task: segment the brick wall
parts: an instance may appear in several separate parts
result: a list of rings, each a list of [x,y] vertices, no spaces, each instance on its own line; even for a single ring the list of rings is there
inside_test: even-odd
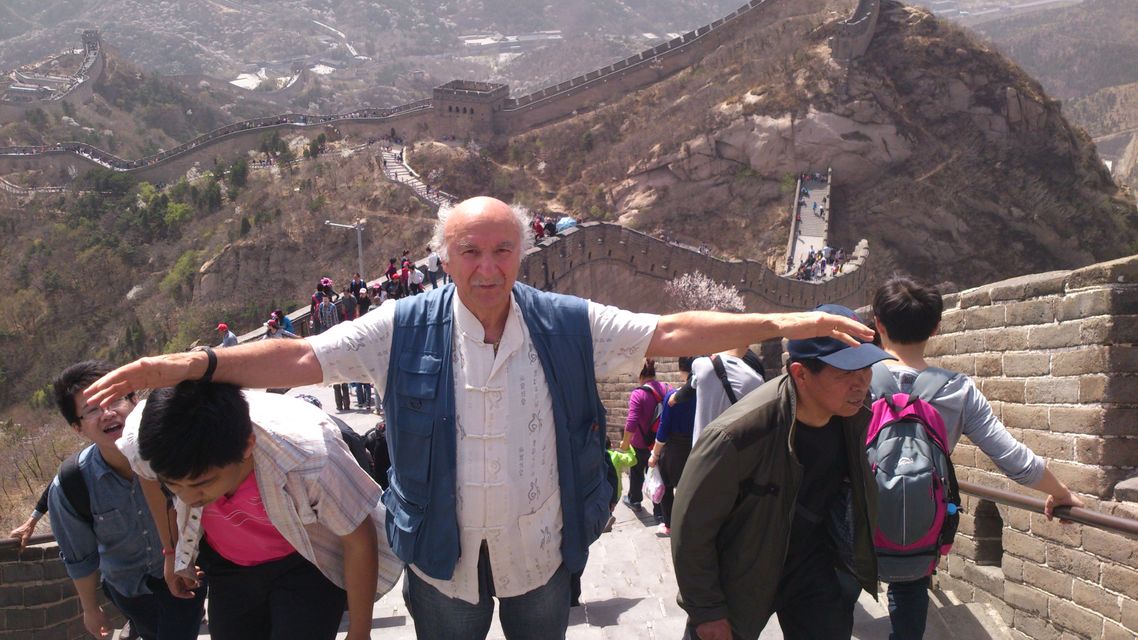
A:
[[[607,434],[615,447],[622,438],[628,411],[629,398],[633,390],[639,387],[637,376],[633,374],[598,379],[598,390],[602,401],[606,409]],[[752,349],[760,355],[769,378],[781,373],[782,367],[783,344],[781,340],[774,340],[757,345],[752,345]],[[678,360],[674,358],[656,359],[657,379],[677,389],[684,384],[686,377],[678,368]]]
[[[935,364],[967,373],[974,379],[1012,435],[1046,459],[1056,476],[1081,495],[1089,507],[1120,516],[1138,517],[1138,504],[1115,500],[1114,485],[1136,471],[1138,452],[1138,255],[1071,271],[1053,272],[1012,279],[948,296],[940,334],[931,341],[929,352]],[[1045,517],[967,497],[955,548],[938,575],[938,584],[966,601],[991,602],[1019,638],[1135,638],[1138,634],[1138,541],[1081,525],[1046,522]],[[1030,493],[1004,477],[981,451],[963,438],[953,455],[960,479]]]
[[[0,547],[0,640],[77,640],[90,637],[83,626],[79,601],[72,582],[67,575],[56,543],[33,545],[20,554],[15,546]],[[114,623],[120,626],[124,619],[109,608]]]

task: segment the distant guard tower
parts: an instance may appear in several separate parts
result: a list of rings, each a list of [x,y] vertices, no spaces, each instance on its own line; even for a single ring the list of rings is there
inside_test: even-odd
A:
[[[509,86],[502,84],[462,80],[455,80],[435,88],[433,92],[433,102],[438,129],[436,136],[453,136],[458,139],[468,138],[487,139],[500,132],[497,125],[497,114],[502,108],[509,94]]]
[[[82,31],[82,40],[84,47],[85,53],[94,55],[98,53],[100,46],[100,35],[98,30],[89,29]]]

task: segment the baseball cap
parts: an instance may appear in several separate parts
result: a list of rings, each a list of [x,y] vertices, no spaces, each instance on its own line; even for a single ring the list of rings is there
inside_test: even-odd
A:
[[[849,371],[863,369],[883,360],[892,359],[891,355],[872,343],[864,342],[855,347],[835,338],[823,337],[817,337],[808,339],[788,340],[788,353],[791,360],[817,359],[838,369]],[[849,308],[835,304],[824,304],[817,307],[816,311],[839,315],[861,322],[860,318]]]
[[[219,323],[217,326],[216,330],[219,331],[228,331],[228,325],[225,323]]]

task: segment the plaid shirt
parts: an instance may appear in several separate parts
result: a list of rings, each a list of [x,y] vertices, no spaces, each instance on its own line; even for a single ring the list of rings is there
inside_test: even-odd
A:
[[[322,332],[338,324],[341,320],[339,311],[335,303],[326,300],[317,307],[318,325],[318,330]]]
[[[384,529],[385,510],[380,501],[381,489],[356,462],[347,449],[337,428],[324,412],[305,402],[273,394],[245,391],[256,440],[253,455],[258,490],[270,520],[288,542],[337,586],[344,588],[344,556],[340,537],[352,533],[369,514],[378,538],[378,594],[384,594],[392,588],[400,576],[402,564],[390,549]],[[191,508],[176,498],[179,534],[175,556],[175,571],[191,576],[201,537],[201,508]],[[117,445],[127,457],[134,471],[144,478],[156,479],[156,475],[138,453],[138,427],[144,408],[140,405],[130,415]]]

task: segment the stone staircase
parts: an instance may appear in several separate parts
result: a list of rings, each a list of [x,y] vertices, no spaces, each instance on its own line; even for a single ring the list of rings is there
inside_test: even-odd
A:
[[[816,252],[824,247],[827,243],[830,212],[830,183],[827,173],[826,180],[809,179],[801,183],[801,187],[807,189],[809,196],[796,195],[795,204],[795,216],[801,221],[797,223],[793,245],[793,262],[788,269],[792,274],[812,250]],[[817,211],[824,211],[824,215],[818,215]]]
[[[381,151],[384,175],[394,182],[405,184],[411,188],[419,198],[431,204],[435,207],[450,206],[455,205],[455,199],[448,193],[428,187],[419,176],[406,162],[405,151],[407,147],[390,147]]]

